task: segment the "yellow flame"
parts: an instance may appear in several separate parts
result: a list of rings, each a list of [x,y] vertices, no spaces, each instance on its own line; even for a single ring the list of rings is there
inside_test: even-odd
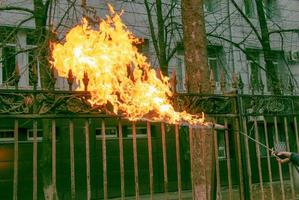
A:
[[[63,44],[54,44],[52,54],[53,60],[52,64],[57,70],[59,76],[67,77],[69,69],[71,70],[77,80],[82,80],[86,72],[89,77],[89,81],[88,88],[91,94],[90,104],[95,105],[106,105],[108,102],[113,105],[113,112],[116,114],[121,114],[132,120],[144,118],[157,121],[166,121],[170,123],[178,123],[184,121],[193,124],[203,123],[204,118],[197,117],[184,112],[180,113],[175,111],[171,103],[170,98],[172,95],[170,88],[168,77],[157,78],[157,73],[149,64],[146,57],[139,53],[136,45],[139,41],[127,28],[122,22],[120,15],[116,13],[110,5],[110,15],[104,20],[99,23],[98,29],[92,29],[88,24],[87,20],[83,19],[81,24],[71,29],[66,38]]]

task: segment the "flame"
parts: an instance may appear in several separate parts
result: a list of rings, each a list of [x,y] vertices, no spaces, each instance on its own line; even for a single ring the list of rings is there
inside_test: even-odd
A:
[[[173,95],[170,89],[169,78],[161,75],[157,76],[157,72],[152,69],[145,56],[139,53],[135,44],[139,44],[139,39],[133,36],[133,35],[122,22],[120,15],[115,12],[113,8],[109,4],[110,15],[100,22],[97,29],[92,29],[89,25],[86,19],[82,19],[82,24],[78,25],[70,30],[66,37],[64,44],[57,43],[53,45],[52,55],[53,59],[52,63],[57,70],[59,76],[67,77],[69,69],[75,75],[77,80],[82,80],[86,72],[89,77],[88,88],[91,94],[91,99],[89,100],[92,105],[106,105],[108,102],[113,105],[113,112],[116,114],[121,114],[131,120],[146,119],[156,121],[166,121],[169,123],[174,123],[187,122],[191,124],[200,124],[204,122],[204,117],[200,117],[189,114],[185,112],[176,112],[171,104],[170,97]],[[83,89],[80,86],[77,90]]]

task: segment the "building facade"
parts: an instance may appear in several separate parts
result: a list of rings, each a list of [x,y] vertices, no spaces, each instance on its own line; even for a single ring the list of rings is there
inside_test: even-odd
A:
[[[215,92],[219,93],[221,89],[221,79],[227,83],[225,90],[229,91],[232,80],[233,74],[239,75],[244,83],[244,90],[250,93],[270,92],[267,84],[262,46],[259,40],[261,34],[255,0],[234,1],[214,0],[207,0],[204,5],[206,24],[206,32],[208,36],[208,61],[210,71],[216,84]],[[282,90],[288,92],[292,86],[297,89],[299,54],[299,35],[298,30],[299,24],[297,20],[299,15],[298,1],[290,0],[279,1],[275,0],[263,1],[270,40],[270,45],[273,52],[273,62],[278,74]],[[2,48],[1,53],[3,60],[0,72],[0,82],[2,87],[10,87],[15,66],[19,66],[20,76],[20,88],[30,88],[30,71],[33,58],[30,49],[35,45],[30,34],[35,27],[34,19],[30,19],[31,14],[25,11],[17,10],[2,10],[0,16]],[[107,3],[93,0],[91,1],[59,2],[53,4],[48,14],[48,22],[53,26],[58,38],[62,40],[71,27],[79,23],[84,15],[97,20],[107,14],[108,10]],[[149,59],[153,67],[158,67],[159,63],[155,51],[148,23],[148,15],[143,1],[115,1],[108,2],[119,12],[124,11],[122,17],[125,24],[136,36],[144,39],[143,51]],[[185,72],[183,48],[178,49],[169,62],[169,75],[175,68],[178,79],[177,91],[185,92],[184,78]],[[175,17],[175,22],[180,24],[180,1],[163,2],[163,10],[172,12],[171,17],[165,16],[165,25]],[[11,6],[16,6],[33,9],[33,5],[29,1],[23,2],[3,1],[0,7]],[[176,32],[170,36],[174,38],[168,45],[182,44],[179,35],[183,32],[178,25]],[[59,78],[56,87],[63,89],[67,87],[65,80]],[[151,15],[155,25],[157,17],[154,8]],[[12,31],[17,27],[17,31]]]

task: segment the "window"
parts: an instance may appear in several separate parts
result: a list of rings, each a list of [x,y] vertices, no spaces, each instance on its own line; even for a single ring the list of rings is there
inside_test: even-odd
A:
[[[5,142],[8,141],[14,141],[14,130],[0,130],[0,142],[5,141]]]
[[[105,127],[105,136],[108,138],[116,138],[118,134],[117,133],[117,128],[115,127]],[[96,131],[96,138],[102,138],[102,128],[97,128]]]
[[[40,85],[40,82],[38,76],[39,78],[39,65],[35,55],[34,56],[35,52],[33,50],[29,50],[31,51],[28,51],[28,73],[29,79],[28,77],[29,82],[29,86],[33,86],[34,84],[34,78],[38,78],[37,83],[37,85]],[[35,76],[36,76],[38,77],[33,77],[35,72]]]
[[[217,134],[218,138],[218,159],[226,159],[227,155],[226,154],[226,148],[225,139],[225,135],[222,131],[220,134]]]
[[[246,52],[247,61],[248,65],[248,69],[250,76],[250,84],[252,91],[259,91],[262,89],[261,86],[262,79],[261,76],[261,70],[259,66],[260,60],[260,50],[252,49],[247,49]]]
[[[286,65],[285,61],[284,52],[282,51],[272,51],[272,53],[271,58],[275,69],[277,73],[281,88],[282,89],[288,87],[289,82],[289,74],[287,69],[286,71]]]
[[[216,82],[220,82],[222,72],[223,73],[225,73],[225,61],[223,49],[221,46],[208,46],[208,62],[210,73],[213,72],[214,78],[214,79]]]
[[[15,46],[4,46],[2,49],[2,61],[3,59],[2,66],[2,83],[4,83],[7,85],[13,85],[14,79],[15,78],[14,75],[16,67],[16,50]]]
[[[33,135],[33,129],[28,129],[27,132],[27,140],[29,141],[33,141],[34,140]],[[42,136],[43,134],[41,129],[37,129],[37,141],[41,141],[43,137]]]
[[[147,128],[144,126],[136,126],[136,137],[147,137]],[[128,127],[128,131],[127,134],[128,132],[128,137],[132,137],[133,135],[132,136],[133,132],[132,127]]]
[[[246,16],[251,17],[257,16],[256,15],[255,9],[255,5],[253,1],[253,0],[244,0],[244,11],[246,15]]]

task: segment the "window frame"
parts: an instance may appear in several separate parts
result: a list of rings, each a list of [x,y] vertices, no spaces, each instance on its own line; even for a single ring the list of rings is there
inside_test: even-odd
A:
[[[108,139],[114,139],[118,138],[118,128],[115,126],[107,126],[109,127],[105,127],[105,133],[107,133],[107,130],[115,130],[115,135],[114,135],[108,134],[110,135],[105,134],[105,138]],[[95,133],[96,139],[103,139],[102,130],[102,129],[103,128],[99,127],[95,129]],[[97,130],[100,130],[100,134],[97,134]]]
[[[4,70],[3,72],[5,65],[4,67],[4,62],[1,62],[0,65],[0,84],[2,87],[5,86],[11,87],[15,86],[12,84],[8,84],[10,83],[6,81],[10,79],[8,79],[4,80]],[[2,42],[0,43],[4,46],[0,47],[0,58],[3,59],[3,51],[5,47],[13,47],[15,50],[16,53],[17,49],[17,44],[9,43],[3,44]],[[15,66],[13,66],[13,70],[12,75],[15,72],[17,63],[17,54],[15,54],[14,58],[15,62]]]
[[[33,129],[27,129],[26,133],[26,137],[27,141],[31,141],[30,142],[34,141],[33,133]],[[41,129],[37,129],[37,141],[42,141],[43,140],[43,136],[40,136],[39,137],[39,133],[41,133],[41,135],[43,135],[43,130]],[[32,132],[32,136],[30,136],[31,130]]]
[[[136,138],[147,138],[147,127],[145,126],[136,126]],[[133,138],[132,127],[133,126],[128,126],[127,129],[128,133],[127,131],[128,134],[127,135],[128,138]],[[142,128],[143,130],[144,128],[146,133],[144,134],[138,134],[138,130],[142,130]]]
[[[12,137],[0,137],[0,142],[13,142],[14,141],[14,130],[12,129],[0,129],[0,136],[1,134],[1,133],[6,132],[12,132],[13,137],[12,135]]]

